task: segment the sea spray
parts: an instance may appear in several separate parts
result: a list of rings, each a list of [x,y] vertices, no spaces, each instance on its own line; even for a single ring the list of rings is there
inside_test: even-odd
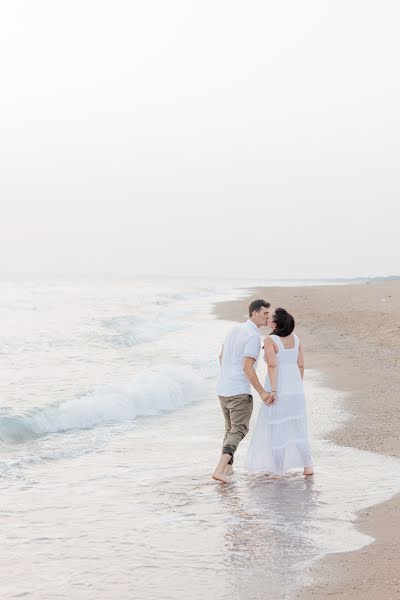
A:
[[[8,445],[22,443],[41,436],[75,430],[86,430],[101,426],[130,421],[142,416],[157,415],[167,411],[172,411],[202,398],[205,392],[205,380],[189,366],[174,366],[166,365],[156,370],[147,370],[127,383],[104,385],[96,387],[91,393],[63,402],[56,406],[51,405],[31,410],[22,415],[7,416],[0,419],[0,441]]]

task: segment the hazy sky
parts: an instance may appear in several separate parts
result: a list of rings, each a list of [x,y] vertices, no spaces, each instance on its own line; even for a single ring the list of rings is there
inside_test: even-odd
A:
[[[3,3],[0,24],[0,120],[1,168],[0,273],[104,274],[173,273],[275,277],[317,277],[388,274],[399,273],[400,127],[400,2],[384,0],[242,1],[113,0],[17,1]]]

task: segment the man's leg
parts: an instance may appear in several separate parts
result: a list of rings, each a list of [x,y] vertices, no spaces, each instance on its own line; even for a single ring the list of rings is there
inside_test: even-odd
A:
[[[229,483],[230,480],[225,472],[225,470],[228,464],[232,459],[232,455],[223,453],[212,476],[213,478],[222,483]],[[220,396],[219,398],[225,421],[225,431],[223,443],[224,447],[230,433],[231,427],[230,412],[226,405],[229,398],[224,397]]]
[[[247,434],[249,430],[249,425],[253,408],[253,399],[251,395],[245,394],[235,396],[227,399],[226,406],[229,410],[231,425],[230,432],[226,439],[223,449],[223,453],[231,454],[233,456],[240,442]]]
[[[213,474],[212,478],[216,480],[220,483],[230,483],[230,480],[227,474],[225,474],[225,470],[231,457],[231,454],[222,454]]]
[[[223,412],[225,420],[225,432],[222,446],[224,447],[225,445],[226,440],[230,432],[231,428],[230,412],[220,400],[221,405]],[[224,470],[224,473],[229,476],[233,474],[233,454]]]
[[[227,398],[223,397],[220,396],[219,399],[225,422],[225,428],[223,442],[222,446],[224,446],[227,438],[230,432],[231,428],[230,412],[226,406],[226,404]]]
[[[232,455],[226,467],[225,468],[224,473],[229,476],[233,475],[234,472],[233,467],[233,459],[234,459],[233,455]]]
[[[231,482],[225,472],[227,465],[232,464],[234,454],[240,442],[248,432],[249,428],[249,424],[253,408],[253,399],[251,395],[245,394],[229,397],[220,397],[220,401],[223,408],[224,416],[226,410],[228,410],[231,427],[229,433],[224,439],[224,444],[220,460],[213,474],[213,478],[225,483]]]

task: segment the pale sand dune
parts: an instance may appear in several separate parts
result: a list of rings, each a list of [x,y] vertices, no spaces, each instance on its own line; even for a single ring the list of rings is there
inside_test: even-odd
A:
[[[400,281],[384,281],[365,284],[338,286],[287,287],[247,290],[242,300],[218,304],[215,310],[219,319],[240,320],[246,317],[246,309],[250,300],[259,297],[269,300],[273,306],[282,306],[294,314],[297,323],[296,330],[305,345],[307,366],[320,368],[325,374],[328,384],[336,389],[351,392],[346,408],[351,418],[330,435],[331,440],[339,444],[400,457]],[[358,600],[387,600],[400,597],[400,495],[390,501],[359,514],[358,525],[362,531],[376,537],[376,542],[356,552],[328,556],[316,563],[309,572],[316,582],[300,596],[304,599],[346,598]]]

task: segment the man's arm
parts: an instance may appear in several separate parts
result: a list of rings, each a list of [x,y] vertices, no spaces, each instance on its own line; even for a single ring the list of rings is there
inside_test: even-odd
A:
[[[221,350],[219,356],[219,362],[221,366],[223,355],[223,351],[224,347],[222,344]]]
[[[269,399],[270,395],[265,390],[259,381],[259,380],[254,368],[254,365],[256,361],[254,358],[248,357],[244,357],[244,365],[243,369],[250,383],[260,396],[261,400],[266,403],[270,405]]]

